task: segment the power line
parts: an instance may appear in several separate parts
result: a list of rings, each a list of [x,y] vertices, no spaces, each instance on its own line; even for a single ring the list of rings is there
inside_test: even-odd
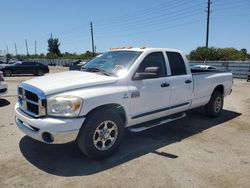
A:
[[[201,10],[201,7],[198,6],[202,5],[206,5],[203,2],[202,3],[198,3],[190,6],[183,6],[185,7],[178,6],[170,7],[172,6],[165,7],[165,10],[158,11],[154,13],[151,13],[145,16],[138,15],[140,16],[136,17],[132,17],[131,19],[127,18],[126,20],[122,21],[123,20],[118,20],[118,21],[114,23],[110,22],[106,24],[103,23],[101,27],[99,25],[101,24],[98,24],[98,26],[99,29],[104,27],[124,26],[124,27],[128,25],[136,25],[144,23],[155,22],[160,21],[158,20],[166,21],[170,18],[175,16],[176,15],[181,15],[188,12],[193,11]],[[166,11],[169,9],[170,9],[170,11]]]

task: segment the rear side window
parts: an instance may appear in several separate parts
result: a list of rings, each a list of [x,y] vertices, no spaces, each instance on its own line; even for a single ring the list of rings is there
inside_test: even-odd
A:
[[[27,66],[34,65],[34,62],[23,62],[22,65]]]
[[[183,75],[187,74],[186,71],[185,63],[181,55],[182,54],[180,54],[176,52],[166,52],[166,53],[168,57],[169,62],[172,75],[173,76]]]

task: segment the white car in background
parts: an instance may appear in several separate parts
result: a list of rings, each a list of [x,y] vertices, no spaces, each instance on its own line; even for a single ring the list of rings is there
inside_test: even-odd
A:
[[[190,68],[192,69],[198,69],[211,70],[217,70],[217,68],[213,66],[207,65],[195,65]]]
[[[6,93],[7,93],[7,85],[4,81],[3,73],[1,71],[0,74],[0,95],[2,95]]]

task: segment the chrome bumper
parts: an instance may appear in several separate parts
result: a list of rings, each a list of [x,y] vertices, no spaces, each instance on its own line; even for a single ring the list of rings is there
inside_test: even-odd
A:
[[[23,113],[18,106],[18,104],[16,104],[15,109],[15,116],[16,114],[15,120],[17,127],[24,133],[30,137],[36,140],[49,144],[56,144],[65,143],[73,141],[77,138],[78,133],[85,119],[86,118],[71,118],[73,119],[63,118],[58,119],[56,118],[51,118],[47,117],[43,118],[39,118],[35,119]],[[45,135],[50,135],[52,140],[48,141],[45,137]]]

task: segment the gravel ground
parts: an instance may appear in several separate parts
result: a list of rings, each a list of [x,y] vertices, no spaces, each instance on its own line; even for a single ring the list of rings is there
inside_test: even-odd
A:
[[[119,151],[109,158],[104,160],[98,161],[91,160],[80,153],[75,143],[71,143],[58,145],[50,145],[44,144],[29,138],[19,131],[14,122],[14,106],[17,100],[16,90],[17,86],[20,82],[31,78],[30,76],[21,76],[17,77],[6,78],[10,92],[0,98],[0,187],[105,187],[139,187],[137,188],[153,187],[250,187],[250,82],[248,83],[244,80],[234,80],[233,93],[225,99],[224,110],[219,118],[212,119],[205,116],[202,109],[197,109],[189,112],[186,118],[139,133],[133,133],[127,132],[125,138]],[[66,70],[68,68],[61,68],[51,67],[51,72],[58,72]]]

